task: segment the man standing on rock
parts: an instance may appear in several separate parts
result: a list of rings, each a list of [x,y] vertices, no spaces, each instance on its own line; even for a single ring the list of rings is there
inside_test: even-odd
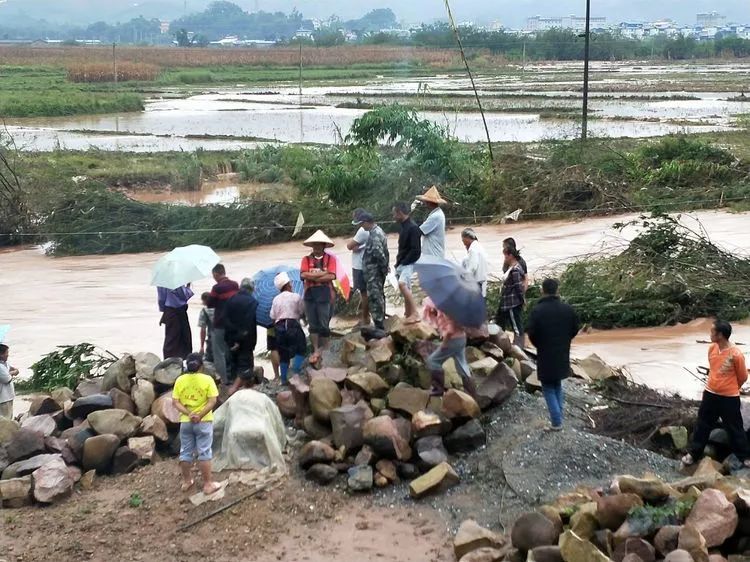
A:
[[[216,283],[209,294],[207,306],[214,309],[214,330],[212,342],[213,350],[214,367],[219,375],[223,384],[228,385],[228,349],[225,338],[225,327],[224,322],[226,302],[240,290],[237,283],[226,276],[226,270],[224,264],[217,264],[211,272]]]
[[[393,209],[393,217],[400,225],[400,231],[398,243],[398,253],[395,268],[398,279],[399,289],[405,301],[405,317],[407,323],[415,323],[419,320],[416,302],[411,291],[412,279],[414,272],[413,264],[421,257],[421,231],[412,220],[409,205],[403,202],[398,202]]]
[[[9,353],[9,347],[4,344],[0,344],[0,417],[4,418],[13,419],[13,407],[15,395],[13,380],[19,373],[18,369],[8,365]]]
[[[385,310],[386,306],[385,299],[384,287],[389,268],[389,251],[387,245],[387,238],[382,228],[376,224],[373,215],[364,212],[361,216],[363,222],[362,227],[370,234],[363,253],[363,268],[367,289],[370,313],[376,330],[384,330]]]
[[[253,295],[254,283],[252,279],[246,278],[240,282],[240,290],[226,302],[226,306],[224,319],[225,325],[225,337],[230,356],[230,377],[232,384],[230,395],[243,386],[250,386],[254,379],[254,351],[257,341],[257,325],[256,314],[258,303]]]
[[[551,419],[550,430],[557,431],[562,430],[563,416],[563,399],[562,380],[569,376],[570,366],[570,350],[571,342],[578,333],[580,326],[577,315],[571,306],[561,300],[559,296],[559,282],[555,279],[547,279],[543,281],[542,288],[543,294],[530,313],[526,332],[538,352],[537,371]]]
[[[165,335],[163,347],[163,353],[164,359],[175,357],[185,359],[192,351],[192,333],[187,313],[189,300],[194,294],[189,285],[185,285],[172,290],[162,287],[157,287],[158,303],[159,310],[162,314],[159,325],[165,325]]]
[[[366,210],[359,208],[353,212],[352,225],[357,226],[358,230],[354,236],[347,244],[347,249],[352,252],[352,277],[353,288],[360,293],[360,323],[363,327],[369,325],[370,321],[369,307],[367,295],[367,289],[364,277],[363,266],[362,262],[365,245],[369,237],[369,233],[362,227],[362,221],[361,216]]]
[[[743,353],[729,341],[732,333],[732,327],[728,322],[716,320],[711,329],[710,336],[712,343],[708,351],[709,375],[699,409],[689,453],[682,458],[682,464],[691,465],[701,458],[716,422],[720,419],[729,436],[732,451],[746,468],[750,468],[750,450],[744,429],[740,406],[740,389],[749,378]]]
[[[446,202],[440,195],[436,187],[432,186],[424,195],[417,196],[417,200],[422,203],[429,209],[430,213],[420,227],[423,237],[421,250],[421,254],[445,258],[446,221],[444,213],[441,208]]]
[[[313,345],[313,352],[308,361],[313,365],[319,364],[330,336],[330,324],[335,295],[333,283],[336,279],[336,265],[335,258],[324,250],[334,247],[333,242],[322,230],[318,230],[302,244],[312,249],[311,253],[303,258],[300,267],[301,277],[304,282],[304,296],[305,314],[308,323],[311,341]]]

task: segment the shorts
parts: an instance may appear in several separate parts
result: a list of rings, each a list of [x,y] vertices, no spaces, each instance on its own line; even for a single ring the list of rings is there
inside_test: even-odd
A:
[[[353,289],[361,293],[365,294],[367,291],[366,283],[363,270],[359,269],[353,269]]]
[[[407,289],[411,289],[413,275],[414,273],[414,268],[413,264],[399,266],[396,270],[399,284],[406,284]]]
[[[182,422],[180,425],[180,451],[179,460],[182,462],[192,462],[197,458],[198,461],[210,461],[212,457],[213,427],[213,423],[209,421],[195,424],[191,422]]]
[[[304,303],[306,316],[310,333],[318,335],[322,337],[330,337],[330,322],[332,314],[332,306],[330,302],[305,301]]]
[[[274,328],[267,328],[266,335],[267,333],[266,342],[266,347],[268,351],[276,351],[279,349],[275,330]]]

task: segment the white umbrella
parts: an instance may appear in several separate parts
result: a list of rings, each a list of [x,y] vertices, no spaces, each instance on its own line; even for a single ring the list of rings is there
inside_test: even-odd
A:
[[[152,271],[151,285],[172,290],[191,282],[208,277],[211,273],[213,267],[220,262],[220,258],[210,247],[199,245],[191,245],[176,248],[158,260]]]

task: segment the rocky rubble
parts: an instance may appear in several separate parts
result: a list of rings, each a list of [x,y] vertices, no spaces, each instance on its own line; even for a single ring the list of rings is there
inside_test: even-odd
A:
[[[740,470],[734,474],[725,474],[705,468],[703,475],[686,477],[681,480],[666,482],[649,474],[639,477],[624,475],[615,478],[607,490],[582,487],[562,495],[535,511],[523,514],[515,521],[508,537],[481,527],[472,519],[462,523],[454,539],[455,558],[462,562],[482,560],[516,562],[741,562],[750,559],[750,481]]]
[[[134,355],[126,354],[111,366],[101,378],[83,380],[76,389],[59,388],[49,394],[35,397],[28,412],[17,421],[0,419],[0,501],[3,507],[16,507],[35,502],[43,504],[53,503],[71,495],[77,485],[90,487],[96,474],[119,474],[129,472],[139,466],[155,462],[163,455],[173,455],[179,447],[178,428],[179,416],[171,403],[171,388],[182,369],[180,359],[170,359],[163,362],[152,353],[141,353]]]

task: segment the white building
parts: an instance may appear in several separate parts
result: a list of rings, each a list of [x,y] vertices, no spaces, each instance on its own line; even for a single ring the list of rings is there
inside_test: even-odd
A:
[[[571,30],[579,32],[585,31],[586,23],[586,18],[581,16],[570,15],[563,17],[548,17],[536,16],[527,18],[526,25],[526,30],[531,32],[546,31],[553,29],[562,29]],[[606,27],[606,17],[590,17],[590,29],[600,29]]]
[[[721,27],[726,24],[726,16],[724,16],[715,11],[705,13],[701,13],[697,14],[696,19],[696,26],[704,28],[712,28]]]

